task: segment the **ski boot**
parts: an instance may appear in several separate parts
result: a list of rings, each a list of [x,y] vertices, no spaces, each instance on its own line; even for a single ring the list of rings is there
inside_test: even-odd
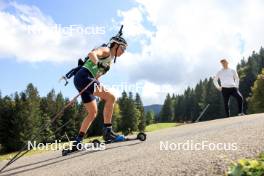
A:
[[[83,144],[81,143],[82,141],[82,137],[78,136],[74,139],[76,140],[70,145],[72,146],[67,149],[63,149],[62,152],[62,156],[65,156],[69,154],[77,151],[81,149],[81,146],[79,146]]]
[[[113,132],[111,127],[105,127],[103,130],[103,137],[104,141],[108,143],[117,142],[125,141],[125,137],[122,135],[116,134]]]
[[[83,138],[79,136],[78,135],[75,139],[75,140],[72,145],[72,149],[71,152],[73,152],[78,150],[81,148],[80,144],[81,145]]]

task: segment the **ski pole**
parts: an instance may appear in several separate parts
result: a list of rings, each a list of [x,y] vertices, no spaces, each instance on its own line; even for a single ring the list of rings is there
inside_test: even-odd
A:
[[[18,157],[13,157],[8,163],[6,166],[6,168],[9,164],[10,165],[17,160],[23,156],[30,151],[31,151],[31,149],[29,150],[23,151],[27,148],[23,148],[23,150],[21,149],[22,150],[21,155],[15,155]],[[55,134],[65,126],[68,124],[70,124],[68,123],[72,120],[71,119],[63,125],[57,129],[55,130],[54,134]],[[32,140],[34,140],[33,138]],[[2,172],[2,169],[1,170]]]
[[[91,82],[79,92],[79,94],[74,97],[69,103],[64,106],[62,110],[55,114],[56,115],[52,118],[51,123],[52,124],[59,116],[63,114],[64,111],[74,103],[81,94],[85,91],[94,83],[96,79],[93,79],[92,82]],[[24,155],[31,150],[32,149],[30,149],[23,153],[23,151],[27,148],[27,144],[23,146],[15,156],[11,158],[11,160],[7,163],[0,169],[0,173],[7,167],[13,163],[18,159],[22,157]],[[48,127],[49,124],[45,124],[39,131],[39,133]],[[32,141],[36,139],[37,137],[38,136],[34,136],[30,141]]]

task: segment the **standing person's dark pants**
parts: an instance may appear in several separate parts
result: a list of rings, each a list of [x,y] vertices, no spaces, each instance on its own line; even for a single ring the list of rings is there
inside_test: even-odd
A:
[[[227,117],[230,117],[229,102],[230,96],[232,96],[236,98],[238,106],[239,113],[243,113],[243,98],[241,94],[238,89],[239,88],[232,87],[234,88],[222,88],[222,94],[224,99],[224,103],[225,111]]]

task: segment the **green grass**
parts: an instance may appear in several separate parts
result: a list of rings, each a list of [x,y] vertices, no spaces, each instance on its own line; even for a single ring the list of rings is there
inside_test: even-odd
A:
[[[31,150],[24,155],[25,156],[31,156],[37,154],[43,153],[44,152],[51,151],[51,148],[49,144],[48,146],[48,150],[43,150],[37,149]],[[9,160],[19,152],[13,152],[9,153],[0,155],[0,161],[5,160]],[[82,141],[85,143],[87,143],[95,139],[97,139],[101,141],[102,139],[102,137],[100,136],[96,136],[98,137],[93,137],[87,138]],[[68,142],[63,142],[59,144],[64,144],[66,145],[70,143]]]
[[[155,123],[157,124],[152,124],[147,126],[145,130],[146,132],[150,132],[163,129],[168,128],[175,127],[181,125],[180,123]]]
[[[8,153],[6,154],[0,155],[0,161],[5,160],[9,160],[19,152],[10,152],[12,153]],[[45,150],[32,150],[30,151],[23,156],[29,156],[40,153],[45,152]]]

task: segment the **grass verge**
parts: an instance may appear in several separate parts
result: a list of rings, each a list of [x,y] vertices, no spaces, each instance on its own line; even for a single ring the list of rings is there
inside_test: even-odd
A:
[[[31,156],[37,154],[43,153],[44,152],[51,151],[52,149],[51,145],[47,145],[47,151],[46,149],[42,150],[34,148],[34,149],[29,151],[29,152],[24,155],[25,156]],[[5,160],[9,160],[19,152],[13,152],[9,153],[0,155],[0,161]],[[93,139],[97,139],[102,140],[102,137],[100,136],[94,136],[96,137],[92,137],[84,139],[84,143],[87,143],[93,140]],[[65,145],[65,146],[69,145],[69,142],[63,142],[59,144],[61,145]]]
[[[157,124],[152,124],[147,126],[145,130],[146,132],[150,132],[163,129],[168,128],[175,127],[181,125],[180,123],[155,123]]]

